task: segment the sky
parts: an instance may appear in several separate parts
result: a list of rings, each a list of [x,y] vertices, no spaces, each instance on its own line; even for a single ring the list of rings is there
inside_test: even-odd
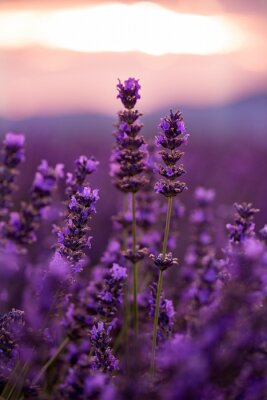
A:
[[[155,2],[127,2],[57,1],[9,1],[0,1],[0,117],[15,119],[41,115],[52,115],[74,113],[98,113],[113,114],[119,106],[115,100],[117,78],[123,80],[130,76],[139,78],[142,88],[140,105],[145,112],[152,112],[161,108],[182,104],[194,107],[217,106],[251,96],[267,93],[267,3],[261,0],[249,1],[184,0]]]

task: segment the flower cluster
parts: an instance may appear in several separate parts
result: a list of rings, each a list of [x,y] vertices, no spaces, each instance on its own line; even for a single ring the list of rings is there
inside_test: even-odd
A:
[[[3,227],[3,236],[7,239],[15,243],[20,246],[24,246],[32,243],[36,241],[36,232],[44,215],[44,212],[47,207],[51,205],[52,201],[52,194],[56,187],[58,179],[63,177],[63,164],[57,164],[55,168],[49,166],[46,160],[43,160],[38,168],[32,185],[30,203],[22,202],[20,212],[15,211],[11,212],[8,223]]]
[[[19,165],[24,159],[24,146],[25,138],[23,134],[15,134],[9,131],[5,136],[3,143],[3,148],[0,154],[0,216],[5,215],[12,206],[13,205],[11,196],[16,186],[14,181],[18,173],[17,169]]]
[[[227,224],[227,229],[229,232],[229,237],[232,243],[240,243],[245,239],[254,235],[255,224],[254,223],[254,215],[260,210],[253,208],[252,203],[235,203],[234,205],[236,209],[235,219],[234,224]]]
[[[84,187],[82,192],[76,192],[76,194],[71,196],[68,206],[68,213],[66,217],[66,225],[62,228],[54,227],[54,230],[57,234],[58,238],[57,251],[64,257],[65,257],[72,266],[74,271],[77,272],[81,270],[84,264],[84,253],[85,249],[90,248],[92,238],[89,234],[90,230],[88,223],[90,221],[92,214],[96,212],[95,206],[99,197],[97,188],[93,190],[89,187]]]
[[[186,188],[186,184],[178,179],[178,178],[185,173],[183,165],[177,166],[177,162],[180,160],[184,153],[179,150],[179,147],[183,144],[187,142],[189,136],[186,132],[184,121],[180,110],[174,113],[170,110],[170,115],[162,118],[159,127],[161,131],[157,137],[156,135],[156,142],[157,146],[161,146],[165,149],[159,151],[164,165],[158,164],[157,170],[160,176],[165,179],[160,179],[155,185],[155,191],[162,194],[167,197],[173,197],[180,193]]]
[[[175,313],[174,306],[172,301],[165,298],[163,293],[161,295],[159,311],[159,318],[157,336],[158,341],[162,343],[171,337],[174,325],[174,321]],[[149,313],[151,318],[154,318],[156,305],[156,294],[157,288],[155,284],[152,284],[150,288],[150,294],[148,297]]]
[[[0,378],[8,376],[8,375],[14,366],[16,361],[18,360],[18,339],[22,331],[22,327],[24,323],[24,315],[23,311],[14,309],[7,313],[0,316]]]
[[[193,211],[190,217],[190,221],[192,225],[192,243],[188,248],[185,257],[186,264],[183,269],[184,279],[192,282],[197,292],[198,301],[202,302],[204,299],[209,297],[205,289],[206,284],[212,283],[216,280],[217,274],[215,266],[215,256],[216,250],[214,244],[213,224],[214,220],[212,209],[212,207],[215,197],[215,192],[211,189],[206,189],[202,187],[198,187],[195,191],[194,196],[197,207]]]
[[[90,400],[117,400],[117,393],[109,378],[106,374],[99,372],[93,374],[95,375],[91,375],[87,372],[90,370],[91,364],[89,357],[84,354],[77,360],[77,363],[70,368],[64,381],[60,386],[58,392],[55,396],[55,400],[74,400],[72,399],[83,400],[85,399]]]
[[[119,92],[117,96],[122,102],[122,103],[127,110],[130,110],[134,108],[137,101],[140,97],[139,91],[141,87],[139,83],[139,81],[134,78],[129,78],[124,82],[124,86],[119,79],[119,81],[117,88]]]
[[[100,292],[97,297],[97,310],[100,315],[107,320],[110,320],[115,317],[119,307],[122,302],[123,298],[123,290],[127,277],[127,272],[126,268],[114,263],[111,269],[107,271],[105,275],[104,282],[104,287]]]
[[[124,85],[119,81],[117,88],[119,92],[118,96],[121,100],[125,108],[125,110],[118,112],[118,122],[116,126],[117,129],[115,133],[116,145],[113,150],[111,160],[111,169],[110,173],[117,188],[122,191],[135,193],[147,182],[143,175],[146,168],[146,159],[147,153],[144,138],[138,134],[144,125],[138,121],[142,114],[137,110],[133,110],[137,100],[140,98],[139,92],[140,86],[137,79],[130,78],[124,82]]]
[[[66,194],[69,196],[75,195],[77,192],[81,192],[86,184],[85,183],[88,176],[95,172],[99,164],[99,162],[93,157],[88,158],[82,154],[75,162],[75,168],[73,173],[67,173],[66,188]]]
[[[112,350],[110,346],[110,334],[111,326],[105,326],[103,322],[99,322],[98,324],[93,326],[91,333],[91,343],[93,347],[93,358],[94,356],[93,365],[93,369],[98,370],[104,372],[111,372],[118,369],[118,361],[112,353]]]
[[[178,264],[178,259],[172,257],[172,253],[170,252],[165,255],[165,258],[161,252],[158,256],[151,254],[150,257],[154,262],[155,266],[160,270],[163,271],[171,267],[172,265],[177,264]]]
[[[114,320],[122,303],[124,286],[127,278],[126,268],[114,263],[111,268],[104,272],[101,270],[98,277],[94,279],[91,283],[84,288],[79,288],[77,298],[71,298],[67,305],[66,310],[65,320],[64,324],[69,338],[75,342],[79,339],[87,337],[96,319],[104,319],[110,322],[110,325],[114,325]]]
[[[257,253],[250,251],[245,255],[244,251],[247,246],[244,242],[241,258],[235,262],[241,262],[238,274],[229,281],[218,296],[217,306],[203,313],[200,324],[191,337],[179,335],[170,343],[163,350],[160,356],[161,377],[164,381],[168,377],[162,393],[163,398],[174,399],[178,397],[182,399],[191,398],[205,399],[209,398],[216,399],[228,398],[261,399],[265,397],[267,386],[266,376],[267,364],[265,351],[266,345],[266,296],[264,302],[259,302],[259,298],[255,296],[255,278],[257,277],[259,287],[263,288],[266,274],[259,274],[259,266],[263,264],[266,250],[263,246],[258,247]],[[256,239],[252,239],[255,245]],[[190,380],[185,378],[190,376]]]

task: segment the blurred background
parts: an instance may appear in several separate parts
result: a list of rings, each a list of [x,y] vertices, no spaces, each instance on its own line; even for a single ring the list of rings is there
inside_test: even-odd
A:
[[[63,162],[70,171],[73,162],[80,154],[93,155],[101,161],[101,167],[92,179],[92,185],[101,188],[101,197],[97,217],[94,221],[94,235],[99,243],[105,243],[111,225],[109,216],[116,212],[121,197],[112,186],[108,174],[109,157],[113,141],[112,133],[117,111],[122,107],[116,97],[117,79],[139,78],[142,89],[138,109],[143,112],[144,135],[149,142],[155,136],[160,117],[164,116],[171,110],[181,109],[191,136],[186,151],[185,165],[189,190],[180,197],[183,203],[190,206],[194,189],[199,186],[216,189],[218,212],[226,220],[231,219],[233,201],[251,201],[262,211],[257,218],[258,228],[267,221],[267,6],[266,0],[170,0],[153,2],[131,1],[120,2],[40,0],[24,1],[1,0],[0,8],[0,139],[7,131],[24,132],[27,139],[27,160],[20,175],[21,195],[26,197],[36,166],[43,157],[52,163]]]

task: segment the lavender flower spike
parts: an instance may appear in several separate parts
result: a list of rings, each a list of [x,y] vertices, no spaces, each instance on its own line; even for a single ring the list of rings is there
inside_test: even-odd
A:
[[[158,165],[157,168],[158,172],[162,178],[155,185],[155,191],[162,194],[166,197],[173,197],[180,193],[186,188],[186,184],[178,179],[178,178],[185,173],[183,165],[177,166],[177,163],[183,155],[184,153],[179,150],[179,147],[183,144],[187,142],[189,136],[186,132],[184,121],[181,113],[179,110],[174,114],[171,109],[169,116],[162,118],[159,127],[161,132],[159,134],[156,138],[156,144],[163,147],[159,154],[160,154],[164,165]]]
[[[9,131],[5,136],[3,143],[3,148],[0,154],[0,215],[5,215],[12,206],[11,194],[17,188],[14,182],[18,173],[17,168],[20,163],[24,160],[24,146],[25,138],[23,134],[16,134]]]
[[[178,261],[177,259],[173,259],[171,253],[167,253],[167,249],[170,225],[173,198],[183,191],[186,187],[185,183],[180,181],[179,178],[185,171],[182,164],[178,166],[176,165],[184,153],[178,149],[182,144],[186,143],[189,135],[186,132],[184,121],[180,111],[173,113],[171,109],[169,116],[162,118],[159,127],[161,132],[156,138],[156,145],[164,147],[159,153],[161,156],[163,164],[157,165],[157,171],[162,178],[156,183],[154,188],[156,192],[161,194],[168,198],[168,204],[162,252],[158,256],[150,255],[159,271],[159,276],[157,290],[154,321],[152,347],[151,362],[151,372],[153,377],[155,370],[155,356],[157,341],[157,333],[160,309],[160,303],[163,280],[163,271]]]
[[[171,337],[172,332],[174,324],[174,319],[175,313],[173,303],[172,301],[165,298],[163,294],[161,294],[160,305],[159,318],[157,336],[158,341],[162,343]],[[148,298],[149,311],[150,317],[155,317],[156,300],[157,284],[152,284],[150,288],[150,294]]]
[[[98,168],[99,162],[93,157],[88,158],[87,156],[81,155],[75,162],[75,169],[73,173],[67,173],[66,188],[66,194],[69,196],[73,195],[77,192],[81,192],[86,184],[85,185],[87,176],[92,174]]]
[[[116,314],[119,306],[122,302],[123,296],[123,290],[126,282],[127,276],[127,272],[126,268],[114,263],[111,269],[109,269],[105,276],[104,286],[102,290],[97,297],[97,310],[99,314],[107,320],[112,320]]]
[[[63,164],[57,164],[55,168],[49,166],[46,160],[43,160],[39,166],[35,175],[31,191],[31,198],[29,203],[22,202],[20,212],[12,212],[10,215],[9,221],[4,228],[4,236],[9,240],[14,242],[20,246],[24,246],[32,243],[36,241],[36,232],[39,226],[43,216],[42,213],[46,207],[50,206],[52,199],[52,194],[56,187],[58,179],[63,177]]]
[[[102,371],[103,372],[111,372],[118,369],[118,360],[114,356],[111,349],[110,344],[111,339],[109,334],[111,329],[111,326],[106,327],[103,322],[98,322],[98,324],[93,326],[91,333],[91,343],[93,347],[94,362],[93,363],[93,369]]]
[[[92,237],[89,235],[90,229],[88,223],[91,218],[92,214],[96,212],[95,204],[99,198],[97,189],[93,190],[89,187],[84,187],[82,192],[76,192],[76,194],[71,197],[68,207],[68,213],[66,217],[66,225],[62,228],[54,227],[54,232],[57,233],[58,237],[57,251],[70,262],[73,268],[74,272],[79,272],[82,268],[85,258],[84,250],[91,247],[91,241]]]
[[[118,114],[117,130],[115,134],[117,145],[114,147],[111,159],[111,171],[110,173],[115,184],[118,189],[124,192],[130,192],[135,193],[146,183],[146,179],[144,178],[143,174],[146,169],[146,163],[147,153],[144,138],[138,134],[144,125],[139,120],[139,118],[142,114],[137,110],[132,110],[140,96],[138,92],[140,88],[138,81],[133,78],[130,78],[124,82],[124,86],[120,81],[117,86],[119,93],[117,97],[120,98],[126,109]]]
[[[144,175],[147,167],[147,154],[146,145],[143,136],[138,135],[144,125],[138,121],[142,114],[137,110],[133,110],[138,99],[140,99],[139,91],[141,87],[138,80],[134,78],[129,78],[122,84],[120,80],[117,86],[118,92],[118,97],[126,109],[118,113],[118,122],[116,126],[117,130],[115,133],[116,141],[116,146],[114,146],[111,158],[111,169],[110,174],[116,187],[123,192],[132,194],[132,250],[128,249],[125,253],[128,259],[132,262],[133,268],[134,321],[136,334],[138,331],[137,276],[137,264],[144,255],[144,251],[137,245],[136,236],[136,194],[147,181]]]
[[[229,232],[229,238],[232,243],[242,243],[246,239],[255,235],[254,228],[255,230],[254,215],[260,210],[253,208],[252,203],[235,203],[234,206],[236,209],[236,213],[234,217],[234,224],[227,224],[226,227]]]
[[[117,83],[117,88],[119,92],[116,98],[120,98],[125,108],[129,110],[133,108],[134,108],[135,105],[138,99],[140,99],[139,91],[141,87],[139,83],[139,81],[134,78],[129,78],[125,81],[124,82],[124,86],[119,79],[119,81],[118,85]]]

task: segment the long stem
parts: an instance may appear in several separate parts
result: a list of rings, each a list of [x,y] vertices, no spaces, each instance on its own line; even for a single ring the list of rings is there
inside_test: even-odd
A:
[[[152,377],[154,377],[155,369],[155,358],[157,339],[157,335],[159,315],[160,301],[162,287],[163,281],[163,272],[164,271],[160,270],[157,288],[155,313],[153,331],[152,347],[151,362],[151,371]],[[165,228],[163,245],[162,254],[162,259],[164,260],[166,256],[168,239],[169,234],[170,224],[172,205],[172,197],[168,197],[168,205]]]
[[[65,339],[61,344],[54,355],[50,358],[42,368],[38,374],[33,381],[34,386],[40,379],[46,371],[59,355],[69,342],[69,338],[65,338]]]
[[[122,250],[125,251],[127,250],[127,243],[128,235],[127,237],[128,229],[127,227],[123,227],[123,233]],[[127,213],[128,211],[128,207],[129,201],[128,194],[126,194],[124,195],[123,204],[123,209],[124,213]]]
[[[3,392],[2,390],[0,399],[2,398],[6,399],[6,396],[9,394],[13,387],[13,384],[16,379],[16,374],[18,369],[21,368],[21,363],[19,362],[17,362],[9,377],[5,386],[4,387]]]
[[[136,202],[135,193],[132,193],[132,240],[133,238],[132,248],[134,255],[136,252]]]
[[[11,399],[15,400],[20,399],[18,398],[22,396],[22,398],[24,397],[22,393],[21,394],[22,390],[25,379],[29,369],[29,365],[28,362],[25,362],[20,372],[20,376],[18,384],[16,383],[15,382],[7,398],[7,400],[11,400]]]
[[[162,252],[162,256],[164,260],[167,252],[167,247],[169,232],[171,216],[172,206],[172,197],[169,197],[168,200],[168,207],[167,212],[165,229],[163,247]]]
[[[124,340],[125,338],[126,354],[126,361],[127,363],[128,351],[128,335],[129,329],[130,313],[129,292],[129,282],[127,281],[125,286],[124,293],[124,317],[123,336]],[[123,250],[126,251],[127,249],[127,241],[128,237],[127,236],[128,232],[128,228],[124,226],[123,231]],[[124,197],[124,212],[127,213],[129,204],[129,198],[127,193]]]
[[[134,308],[134,324],[135,334],[138,334],[138,322],[139,324],[138,317],[138,292],[137,271],[137,262],[133,263],[133,288]],[[137,243],[136,236],[136,202],[135,193],[132,193],[132,243],[132,247],[133,255],[137,254],[136,253],[136,247]]]
[[[139,323],[138,318],[139,320],[138,313],[138,303],[137,298],[138,294],[137,281],[137,263],[134,263],[133,266],[133,285],[134,303],[134,324],[135,334],[138,334],[139,327]]]

